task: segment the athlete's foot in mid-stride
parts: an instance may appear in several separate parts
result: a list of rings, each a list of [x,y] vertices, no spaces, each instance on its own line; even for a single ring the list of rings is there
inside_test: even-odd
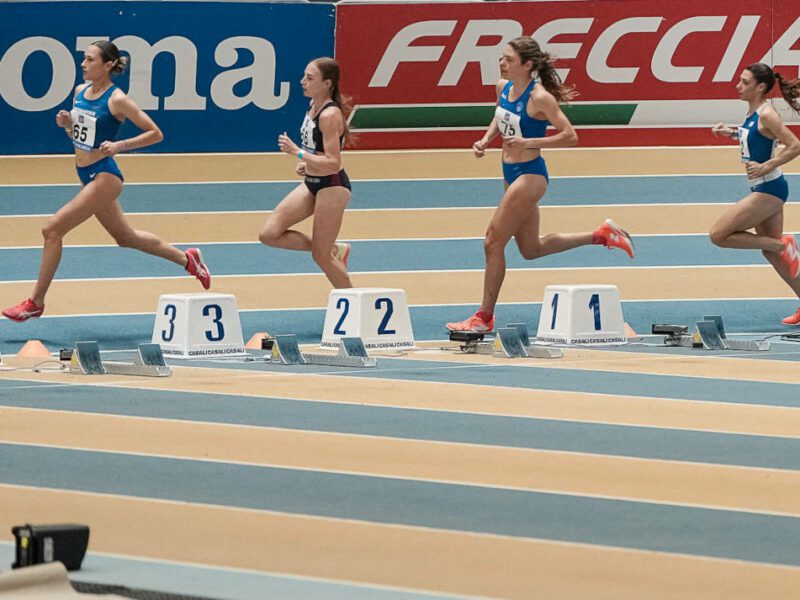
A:
[[[633,241],[628,233],[622,229],[611,219],[606,219],[606,221],[597,228],[593,233],[593,243],[597,244],[601,244],[609,248],[618,248],[626,252],[633,259],[635,254]]]

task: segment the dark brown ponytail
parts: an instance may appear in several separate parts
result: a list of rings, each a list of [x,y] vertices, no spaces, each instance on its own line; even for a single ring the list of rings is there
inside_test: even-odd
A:
[[[519,56],[523,64],[529,61],[533,64],[532,71],[536,73],[541,83],[548,92],[552,94],[559,103],[567,103],[579,94],[573,86],[566,86],[562,81],[553,64],[555,60],[553,56],[546,52],[542,51],[538,43],[531,36],[521,36],[510,40],[509,45]]]

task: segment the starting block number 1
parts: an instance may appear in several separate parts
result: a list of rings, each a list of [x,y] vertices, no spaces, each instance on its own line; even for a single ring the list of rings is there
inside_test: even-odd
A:
[[[600,295],[596,293],[592,294],[588,304],[588,308],[593,310],[594,326],[595,331],[599,331],[602,329],[600,305]],[[552,318],[550,328],[555,330],[558,310],[559,293],[555,293],[551,304],[552,312]]]
[[[546,287],[543,300],[536,340],[540,343],[613,345],[626,343],[624,324],[618,290],[614,285],[551,285]]]

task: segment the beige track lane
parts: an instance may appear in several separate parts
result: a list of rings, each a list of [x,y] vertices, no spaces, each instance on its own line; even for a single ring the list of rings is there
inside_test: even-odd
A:
[[[706,507],[800,515],[800,472],[627,458],[571,453],[306,431],[251,427],[55,411],[0,408],[0,441],[110,452],[121,452],[202,460],[209,460],[412,479],[606,497],[629,500],[677,503]]]
[[[585,422],[697,430],[758,435],[797,437],[800,430],[800,411],[796,408],[602,394],[451,383],[442,384],[429,382],[366,378],[343,375],[334,376],[184,367],[176,367],[171,378],[124,378],[109,376],[89,377],[51,373],[9,372],[2,375],[25,385],[28,381],[99,385],[98,393],[114,394],[114,388],[124,388],[240,395],[258,398],[275,398],[452,412],[551,419]],[[32,359],[12,358],[4,359],[11,365],[31,364]]]
[[[690,148],[599,148],[550,150],[544,153],[551,174],[563,176],[742,173],[737,146]],[[200,154],[188,155],[128,154],[116,157],[128,182],[151,182],[256,181],[293,179],[296,160],[279,153],[271,154]],[[411,151],[370,152],[349,151],[344,153],[344,165],[352,179],[423,178],[453,178],[500,177],[500,150],[490,150],[484,159],[474,159],[470,150]],[[51,156],[24,156],[0,157],[0,184],[71,184],[77,181],[72,154]],[[786,173],[797,173],[796,162],[783,168]]]
[[[460,594],[527,599],[534,595],[544,598],[642,599],[791,598],[800,588],[800,569],[780,566],[574,544],[387,525],[192,504],[0,485],[0,531],[8,532],[13,525],[28,522],[73,522],[90,524],[92,530],[91,551],[284,574]]]
[[[643,205],[616,205],[612,206],[543,206],[542,211],[541,233],[560,232],[565,233],[591,231],[610,216],[633,235],[670,234],[706,234],[724,209],[724,205]],[[401,210],[361,210],[347,212],[339,238],[348,240],[379,239],[482,237],[495,208],[468,208],[450,209],[432,208]],[[239,213],[132,214],[128,218],[134,227],[155,233],[167,241],[188,243],[239,242],[257,242],[258,232],[270,211]],[[0,216],[0,228],[3,232],[1,246],[41,246],[41,229],[48,216]],[[66,245],[114,244],[113,240],[93,218],[69,233],[65,240]],[[800,231],[800,205],[788,204],[785,211],[785,231]],[[307,219],[296,228],[310,234],[312,221]]]
[[[794,298],[790,290],[769,266],[715,267],[571,269],[524,269],[508,271],[499,302],[540,302],[546,285],[567,284],[616,284],[623,301],[651,300],[735,298]],[[49,316],[87,314],[152,313],[161,294],[200,292],[199,284],[192,278],[186,276],[181,278],[141,279],[56,280],[47,296],[45,314]],[[239,310],[325,308],[331,287],[322,274],[308,275],[234,276],[215,276],[211,292],[235,294]],[[472,270],[459,272],[435,272],[359,273],[351,275],[355,287],[401,288],[405,290],[409,305],[480,304],[484,272]],[[30,296],[33,282],[0,282],[0,299],[5,306]],[[457,310],[451,318],[465,318]],[[263,325],[269,330],[271,324],[267,321]],[[255,332],[245,332],[246,337]]]

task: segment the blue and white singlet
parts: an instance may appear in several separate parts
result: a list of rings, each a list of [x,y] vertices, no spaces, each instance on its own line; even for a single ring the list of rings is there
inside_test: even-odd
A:
[[[87,151],[99,148],[103,141],[115,141],[122,124],[111,112],[109,108],[109,99],[117,86],[112,84],[99,98],[92,100],[85,98],[85,92],[91,85],[86,86],[78,92],[74,99],[73,108],[70,114],[72,120],[71,133],[74,147]]]
[[[509,96],[512,85],[511,81],[507,82],[500,96],[499,102],[495,112],[495,118],[500,132],[503,138],[517,136],[525,138],[545,137],[548,124],[548,120],[539,120],[528,115],[527,110],[528,100],[536,82],[534,79],[515,101],[510,101]]]

